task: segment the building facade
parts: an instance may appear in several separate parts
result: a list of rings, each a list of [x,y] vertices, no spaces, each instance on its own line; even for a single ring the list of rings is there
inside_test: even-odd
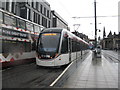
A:
[[[53,10],[51,10],[50,4],[45,0],[18,0],[20,1],[16,0],[4,0],[0,2],[0,8],[14,14],[23,18],[31,21],[40,25],[44,26],[45,28],[56,27],[64,28],[68,29],[68,25],[66,21],[59,15]]]
[[[15,0],[13,0],[9,2],[2,2],[2,4],[1,8],[14,14],[23,18],[31,21],[38,24],[43,26],[47,28],[51,27],[51,10],[50,5],[47,1],[43,0],[25,0],[22,2],[23,1],[18,1],[18,2]]]
[[[58,13],[53,10],[51,11],[52,15],[52,27],[57,27],[64,28],[68,30],[69,30],[68,25],[68,24]]]
[[[114,35],[109,34],[108,37],[103,39],[101,43],[102,45],[103,50],[104,49],[115,50],[120,50],[120,31],[119,34],[112,34]]]

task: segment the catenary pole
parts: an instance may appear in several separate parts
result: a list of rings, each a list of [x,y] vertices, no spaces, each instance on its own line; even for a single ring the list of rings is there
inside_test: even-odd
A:
[[[95,49],[97,46],[97,23],[96,10],[96,0],[94,0],[94,11],[95,23]]]

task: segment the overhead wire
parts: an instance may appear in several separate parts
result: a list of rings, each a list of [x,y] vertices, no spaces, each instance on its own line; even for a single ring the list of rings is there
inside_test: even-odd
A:
[[[97,16],[97,18],[101,18],[110,17],[119,17],[120,15],[113,15],[111,16]],[[75,19],[84,18],[94,18],[96,16],[87,16],[85,17],[71,17]]]

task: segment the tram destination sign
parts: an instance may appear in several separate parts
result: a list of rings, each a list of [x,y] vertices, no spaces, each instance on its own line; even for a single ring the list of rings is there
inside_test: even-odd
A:
[[[15,37],[20,38],[28,39],[28,33],[24,32],[22,32],[10,29],[6,28],[2,28],[1,31],[3,36]]]

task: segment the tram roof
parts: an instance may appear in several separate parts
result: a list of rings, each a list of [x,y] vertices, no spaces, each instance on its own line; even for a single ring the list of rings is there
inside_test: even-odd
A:
[[[48,32],[46,33],[53,32],[58,33],[62,32],[63,29],[61,28],[44,28],[41,32],[41,33],[45,33]]]
[[[75,35],[69,31],[65,29],[61,28],[44,28],[41,33],[53,33],[51,32],[57,33],[61,33],[63,31],[67,33],[65,34],[67,34],[69,38],[76,39],[78,41],[82,41],[84,43],[88,44],[88,43],[79,37]]]

